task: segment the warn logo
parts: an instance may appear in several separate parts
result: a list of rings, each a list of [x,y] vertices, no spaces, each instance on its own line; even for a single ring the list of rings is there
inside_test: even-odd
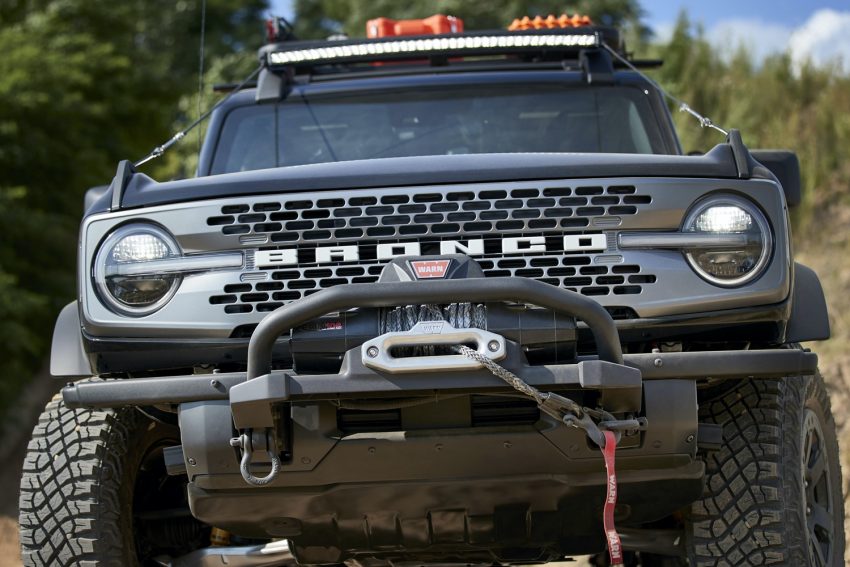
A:
[[[417,279],[445,278],[451,261],[449,258],[444,260],[433,260],[411,261],[410,264]]]

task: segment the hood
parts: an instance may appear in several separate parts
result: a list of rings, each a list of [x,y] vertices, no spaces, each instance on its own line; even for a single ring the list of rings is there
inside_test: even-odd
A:
[[[704,155],[698,156],[624,154],[587,154],[571,153],[450,155],[392,158],[316,164],[232,173],[174,181],[158,182],[141,173],[132,174],[121,199],[121,209],[242,195],[276,194],[306,191],[354,189],[401,186],[578,178],[644,177],[741,178],[730,144],[720,144]],[[100,200],[104,204],[112,201]]]

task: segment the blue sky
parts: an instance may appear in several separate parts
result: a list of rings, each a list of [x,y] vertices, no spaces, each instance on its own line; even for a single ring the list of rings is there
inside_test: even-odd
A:
[[[850,0],[644,0],[642,4],[647,13],[646,21],[661,40],[668,38],[679,11],[685,8],[692,21],[701,23],[708,37],[719,49],[730,54],[740,45],[746,45],[758,60],[771,53],[789,52],[795,61],[811,60],[817,64],[826,64],[839,60],[845,72],[850,73]],[[292,0],[271,0],[273,13],[292,17]]]
[[[816,0],[812,1],[796,0],[689,0],[653,0],[641,2],[648,14],[647,21],[651,27],[656,27],[674,21],[680,10],[684,8],[693,19],[701,22],[708,28],[724,20],[737,19],[759,20],[791,27],[795,27],[807,19],[811,14],[819,9],[829,8],[839,11],[850,11],[850,0]]]

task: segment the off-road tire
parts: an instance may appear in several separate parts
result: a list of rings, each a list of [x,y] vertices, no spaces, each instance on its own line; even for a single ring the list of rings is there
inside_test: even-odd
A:
[[[20,491],[20,532],[23,564],[27,566],[132,566],[138,563],[133,534],[132,517],[133,492],[137,471],[145,450],[156,440],[174,434],[167,427],[150,420],[134,408],[99,410],[68,409],[58,394],[49,402],[34,429],[24,462]]]
[[[689,563],[694,566],[773,565],[800,567],[822,565],[829,567],[844,565],[843,499],[837,440],[829,400],[822,377],[818,376],[793,376],[776,380],[746,380],[728,384],[700,403],[700,421],[723,425],[723,445],[721,450],[708,454],[706,486],[703,498],[692,506],[688,524]],[[829,502],[829,511],[819,519],[831,521],[832,559],[823,563],[813,556],[807,510],[807,493],[803,469],[803,432],[811,429],[813,417],[817,419],[823,438],[826,480],[812,484],[818,487],[828,487],[828,496],[824,501],[822,489],[818,494],[820,502]]]

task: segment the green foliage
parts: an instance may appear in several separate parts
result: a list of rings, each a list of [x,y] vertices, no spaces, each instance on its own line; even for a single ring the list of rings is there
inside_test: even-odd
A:
[[[819,69],[807,64],[796,69],[788,55],[774,55],[759,65],[754,65],[746,51],[740,51],[727,61],[719,56],[682,13],[670,42],[647,50],[648,55],[661,57],[665,63],[655,74],[656,79],[676,96],[723,127],[740,129],[746,145],[752,148],[782,148],[794,150],[799,156],[804,184],[804,205],[796,220],[800,223],[810,218],[827,191],[843,187],[838,178],[850,181],[850,171],[842,168],[850,146],[850,78],[834,69]],[[700,127],[692,117],[673,108],[674,119],[685,151],[706,151],[723,140],[723,136],[714,130]]]
[[[88,187],[110,182],[119,159],[137,159],[171,135],[179,100],[196,89],[200,25],[200,0],[127,2],[103,0],[21,0],[0,2],[0,138],[0,219],[4,232],[0,245],[0,355],[6,370],[0,384],[0,411],[45,355],[56,312],[76,295],[75,268],[77,228],[82,212],[82,195]],[[262,36],[261,18],[267,0],[207,0],[206,53],[213,62],[249,48],[248,59]],[[194,117],[193,109],[183,110]]]
[[[25,286],[21,286],[17,276],[7,271],[7,267],[15,264],[15,257],[9,254],[8,246],[4,243],[0,248],[0,319],[0,352],[5,358],[4,375],[0,382],[0,414],[8,401],[13,400],[18,388],[40,361],[46,346],[47,337],[31,324],[33,314],[43,313],[49,300],[46,296],[34,293]],[[22,187],[5,189],[0,194],[0,223],[7,227],[22,212],[20,203],[25,193]]]
[[[595,22],[621,27],[634,31],[634,36],[646,39],[650,34],[649,30],[641,21],[643,12],[637,0],[494,0],[486,2],[472,2],[468,0],[417,0],[400,3],[395,0],[374,0],[367,2],[356,0],[295,0],[296,34],[300,39],[323,38],[333,33],[343,32],[353,37],[365,36],[365,24],[367,20],[383,16],[398,19],[422,18],[437,14],[453,15],[462,18],[467,29],[503,29],[516,17],[567,13],[571,15],[577,13],[589,15]]]
[[[199,100],[199,93],[196,88],[191,94],[183,94],[177,105],[179,115],[171,129],[176,132],[183,129],[191,122],[218,102],[226,93],[214,92],[212,87],[216,85],[234,85],[240,83],[256,69],[258,62],[253,53],[246,57],[246,53],[235,53],[219,57],[210,61],[204,74],[204,88]],[[161,158],[152,164],[153,177],[159,179],[194,177],[197,167],[199,153],[207,125],[203,123],[190,133],[183,142],[174,146]]]

